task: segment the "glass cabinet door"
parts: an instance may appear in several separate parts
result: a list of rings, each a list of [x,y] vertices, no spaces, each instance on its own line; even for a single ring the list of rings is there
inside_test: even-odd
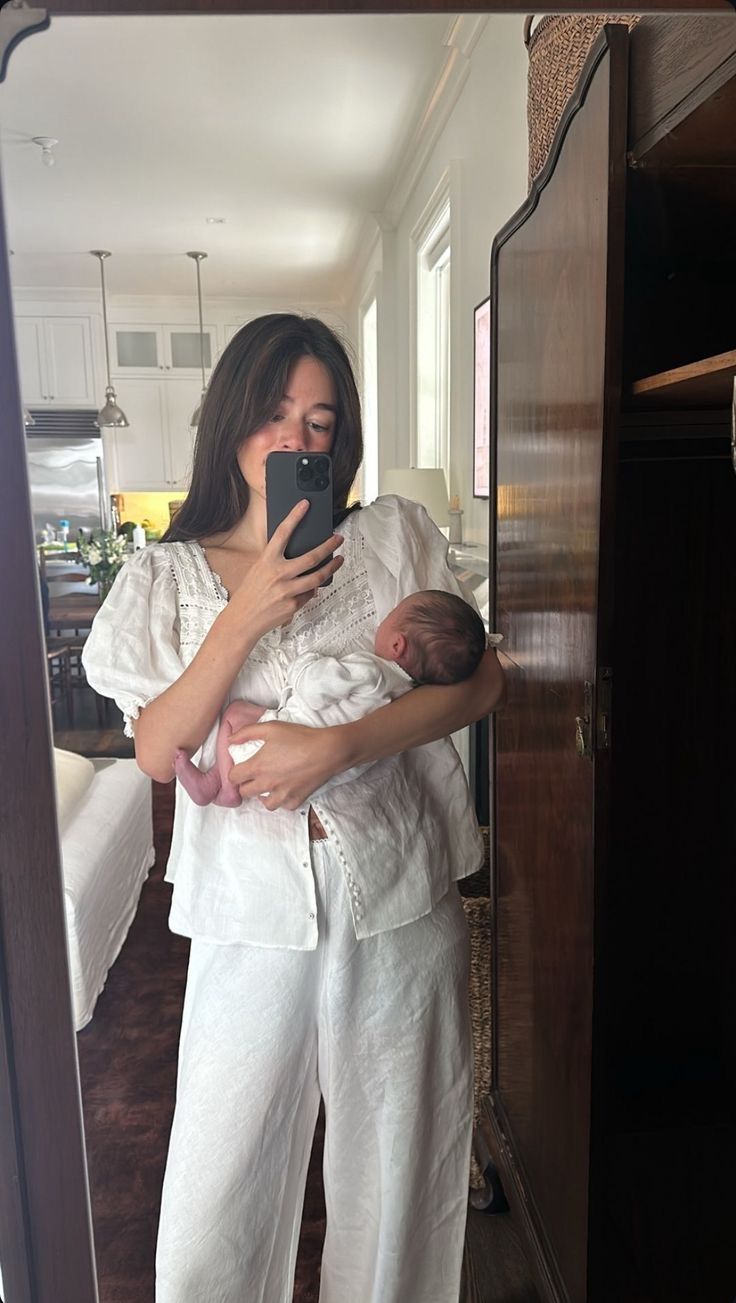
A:
[[[234,336],[251,318],[249,317],[244,320],[234,323],[229,323],[224,325],[224,342],[225,346],[231,341]]]
[[[130,374],[137,373],[145,375],[164,370],[164,362],[161,331],[158,326],[120,324],[112,327],[111,356],[111,366],[114,371]]]
[[[155,325],[125,323],[111,327],[111,365],[114,373],[150,375],[156,372],[171,372],[183,376],[198,376],[201,372],[200,347],[200,333],[195,325]],[[204,361],[206,373],[211,370],[216,352],[217,337],[215,325],[204,327]]]
[[[165,326],[163,330],[166,355],[164,359],[164,369],[181,374],[199,374],[201,369],[200,333],[198,329],[187,326]],[[209,372],[212,366],[216,347],[216,327],[204,325],[204,361],[205,371]]]

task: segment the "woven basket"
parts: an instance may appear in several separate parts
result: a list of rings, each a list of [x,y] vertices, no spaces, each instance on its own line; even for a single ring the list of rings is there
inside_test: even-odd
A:
[[[529,53],[527,116],[529,140],[529,186],[545,164],[563,111],[573,91],[590,49],[603,25],[609,23],[625,23],[630,31],[640,20],[641,15],[607,14],[563,14],[544,16],[531,34],[532,17],[526,19],[523,36]]]
[[[469,982],[470,1008],[474,1058],[474,1119],[476,1127],[479,1121],[481,1099],[490,1093],[491,1063],[490,983],[490,880],[488,828],[482,828],[486,853],[484,866],[479,872],[461,880],[459,884],[470,933],[470,978]],[[473,1153],[471,1160],[470,1185],[472,1189],[481,1189],[484,1185],[482,1173]]]
[[[491,1059],[490,995],[490,899],[486,897],[464,897],[463,901],[470,932],[471,954],[470,993],[470,1005],[474,1058],[474,1123],[479,1125],[481,1099],[490,1093]],[[471,1158],[470,1186],[474,1189],[482,1188],[485,1183],[474,1153]]]

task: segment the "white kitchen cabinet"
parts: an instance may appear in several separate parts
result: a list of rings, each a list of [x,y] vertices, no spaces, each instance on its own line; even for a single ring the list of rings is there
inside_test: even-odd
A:
[[[189,483],[194,432],[188,423],[200,399],[201,382],[178,377],[154,378],[140,378],[126,376],[117,380],[117,398],[129,421],[129,428],[104,430],[108,480],[111,492],[186,490]]]
[[[232,339],[251,318],[248,318],[238,323],[229,323],[224,325],[223,330],[225,347]]]
[[[130,375],[144,377],[163,372],[184,376],[201,375],[200,348],[200,337],[198,328],[188,325],[118,323],[111,326],[111,369],[117,376]],[[204,325],[205,371],[211,371],[217,343],[217,327],[210,325]]]
[[[192,428],[190,422],[201,397],[201,380],[192,380],[171,376],[164,384],[166,404],[168,443],[168,472],[171,480],[165,485],[187,490],[191,478],[192,456],[196,430]]]
[[[98,397],[96,393],[93,360],[91,319],[87,316],[17,316],[16,321],[16,334],[22,398],[26,406],[96,406]]]
[[[37,406],[47,401],[45,395],[45,380],[43,360],[45,348],[43,334],[43,319],[34,317],[20,317],[15,320],[16,343],[18,356],[18,365],[22,400],[26,406],[33,405]]]

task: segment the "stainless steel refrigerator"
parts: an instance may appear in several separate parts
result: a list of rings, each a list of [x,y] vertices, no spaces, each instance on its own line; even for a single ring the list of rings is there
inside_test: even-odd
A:
[[[26,430],[26,443],[32,510],[36,542],[42,541],[44,529],[49,522],[56,529],[61,518],[69,521],[69,540],[74,543],[80,529],[97,532],[109,526],[109,507],[105,479],[102,440],[99,429],[94,427],[94,411],[33,409],[31,413],[37,423]]]

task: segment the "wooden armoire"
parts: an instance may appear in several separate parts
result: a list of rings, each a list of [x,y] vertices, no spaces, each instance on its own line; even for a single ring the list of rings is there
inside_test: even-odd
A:
[[[733,416],[736,363],[736,16],[645,17],[630,36],[621,25],[604,28],[583,70],[545,166],[523,207],[495,238],[492,256],[492,625],[503,634],[509,701],[494,721],[492,747],[492,1086],[483,1125],[544,1299],[574,1303],[730,1303],[736,1296],[736,798],[736,487]]]

